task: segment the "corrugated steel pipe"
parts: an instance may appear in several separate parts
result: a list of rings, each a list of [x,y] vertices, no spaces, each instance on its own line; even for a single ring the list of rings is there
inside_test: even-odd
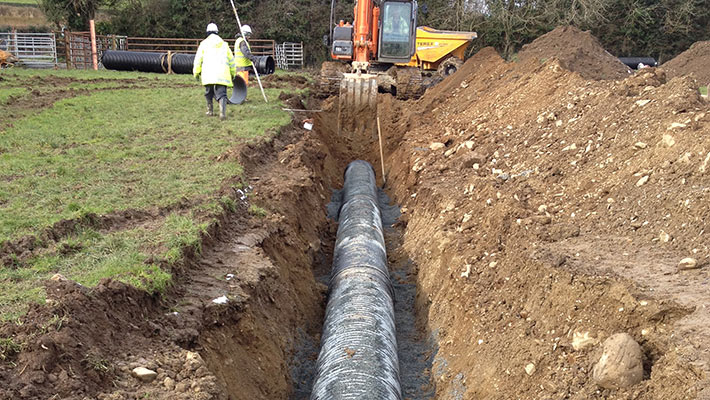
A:
[[[359,160],[349,164],[345,172],[343,199],[338,218],[339,222],[336,240],[326,313],[317,365],[317,371],[311,396],[312,400],[336,399],[341,400],[356,399],[401,400],[401,393],[395,328],[393,287],[390,281],[374,170],[369,163]]]
[[[192,74],[195,55],[192,54],[148,52],[139,52],[107,50],[103,52],[102,61],[104,68],[112,70],[148,72],[159,73],[166,73],[171,69],[173,73],[180,74]],[[273,74],[275,71],[275,62],[272,56],[256,56],[255,64],[259,73],[263,75]]]

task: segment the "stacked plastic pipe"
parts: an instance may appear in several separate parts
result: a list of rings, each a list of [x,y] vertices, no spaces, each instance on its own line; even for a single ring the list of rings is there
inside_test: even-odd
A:
[[[124,71],[137,71],[142,72],[165,73],[171,71],[177,74],[192,74],[194,60],[195,56],[191,54],[171,53],[118,51],[110,50],[105,50],[101,61],[105,69]],[[258,72],[263,75],[273,74],[275,70],[275,62],[272,56],[257,56],[254,62]]]
[[[393,288],[390,281],[374,171],[369,163],[360,160],[350,163],[346,170],[342,204],[339,213],[339,221],[329,288],[329,294],[314,385],[311,396],[313,400],[337,399],[341,400],[356,399],[401,399],[401,393],[395,329]]]

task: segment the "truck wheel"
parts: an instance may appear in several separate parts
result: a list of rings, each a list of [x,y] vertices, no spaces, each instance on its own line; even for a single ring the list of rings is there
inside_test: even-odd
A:
[[[437,71],[442,78],[445,78],[454,73],[463,65],[463,61],[456,57],[449,57],[440,64]]]

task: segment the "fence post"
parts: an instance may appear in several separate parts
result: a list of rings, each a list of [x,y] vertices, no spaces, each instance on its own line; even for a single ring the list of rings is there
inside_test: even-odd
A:
[[[18,57],[19,51],[17,35],[17,32],[15,28],[12,29],[12,30],[14,45],[15,49],[14,50],[14,54],[17,58]]]
[[[94,70],[98,70],[98,66],[97,47],[96,43],[95,24],[93,19],[89,20],[90,30],[91,51],[92,61],[92,65]]]
[[[71,32],[67,31],[66,30],[64,34],[65,46],[65,54],[67,66],[67,69],[71,69],[71,55],[70,46],[71,42],[70,38]]]
[[[52,32],[52,44],[54,59],[54,68],[57,69],[58,69],[58,56],[57,52],[56,33],[54,32]]]

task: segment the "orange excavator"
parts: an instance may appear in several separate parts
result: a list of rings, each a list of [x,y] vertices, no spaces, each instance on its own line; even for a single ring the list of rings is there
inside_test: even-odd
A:
[[[406,66],[412,59],[416,50],[416,40],[417,2],[413,0],[357,0],[354,9],[354,20],[352,24],[341,21],[333,27],[330,42],[331,57],[337,61],[325,62],[322,66],[320,80],[321,91],[327,94],[339,94],[339,123],[345,122],[342,128],[350,130],[363,123],[371,126],[376,114],[378,86],[402,99],[419,96],[423,90],[421,71],[417,67]],[[333,15],[335,0],[331,2],[331,26],[335,25]]]

